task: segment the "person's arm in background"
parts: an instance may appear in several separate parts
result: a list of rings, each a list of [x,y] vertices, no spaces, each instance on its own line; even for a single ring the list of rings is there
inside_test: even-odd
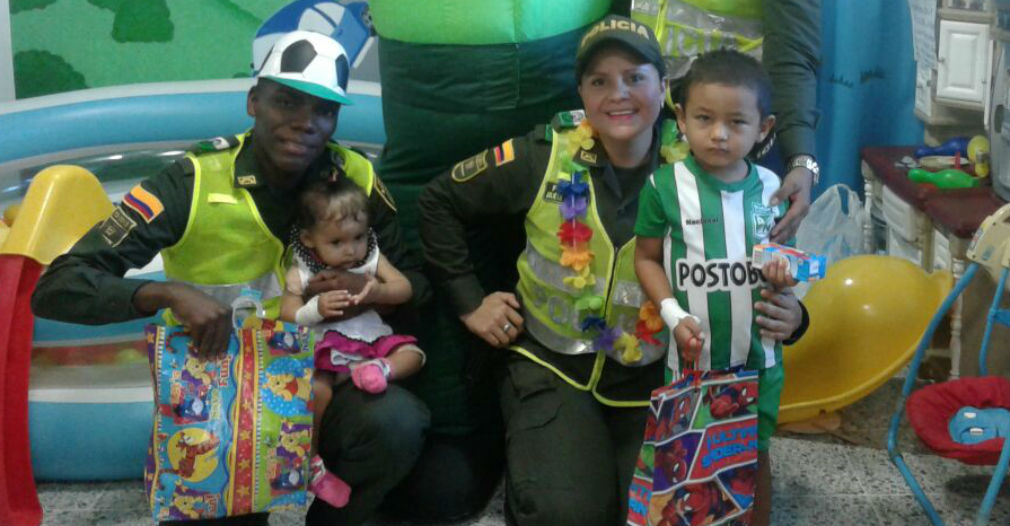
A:
[[[487,222],[490,218],[501,217],[503,221],[517,220],[525,215],[536,197],[546,164],[543,158],[550,144],[538,145],[532,134],[523,138],[511,140],[515,158],[497,163],[493,148],[486,150],[455,165],[451,171],[430,181],[419,197],[419,231],[426,260],[438,285],[445,288],[454,310],[470,331],[494,346],[501,347],[514,340],[522,329],[522,322],[518,300],[511,291],[494,291],[487,293],[477,278],[467,242],[466,227]],[[502,329],[506,321],[516,328],[505,335]]]
[[[806,154],[816,157],[815,130],[819,116],[816,106],[817,70],[820,60],[821,0],[763,0],[763,26],[765,34],[762,55],[762,62],[772,82],[772,107],[776,117],[775,133],[785,164],[797,155]],[[791,201],[789,211],[776,225],[772,232],[772,241],[782,243],[794,236],[810,205],[813,174],[805,168],[797,167],[784,174],[782,186],[774,196],[779,202]]]
[[[189,286],[181,283],[169,283],[122,277],[129,269],[142,267],[152,260],[162,248],[174,245],[185,231],[191,205],[193,185],[191,161],[183,159],[141,184],[145,199],[153,198],[162,205],[152,207],[151,217],[146,217],[122,203],[110,218],[95,225],[65,254],[57,258],[41,277],[32,298],[32,309],[37,316],[68,322],[94,325],[124,321],[151,315],[163,308],[172,308],[177,318],[190,328],[196,346],[201,352],[213,354],[224,350],[230,330],[230,308]]]

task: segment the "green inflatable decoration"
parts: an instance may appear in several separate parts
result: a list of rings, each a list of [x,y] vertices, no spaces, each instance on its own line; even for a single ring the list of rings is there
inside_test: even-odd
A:
[[[407,2],[400,0],[371,0],[370,7],[376,30],[384,38],[419,44],[450,44],[479,45],[527,42],[550,37],[577,29],[603,16],[610,7],[610,0],[445,0],[423,2]]]

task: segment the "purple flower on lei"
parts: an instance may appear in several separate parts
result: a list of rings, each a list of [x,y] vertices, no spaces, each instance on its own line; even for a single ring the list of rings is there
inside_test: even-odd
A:
[[[623,332],[618,326],[613,328],[608,328],[602,329],[593,341],[594,349],[612,349],[616,340],[620,337]]]
[[[587,197],[572,197],[565,200],[560,206],[560,211],[564,220],[568,221],[584,216],[587,208]]]

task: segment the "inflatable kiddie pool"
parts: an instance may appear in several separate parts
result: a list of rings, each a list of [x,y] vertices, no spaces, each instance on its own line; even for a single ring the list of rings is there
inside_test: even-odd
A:
[[[5,286],[0,286],[0,365],[3,399],[5,475],[7,487],[16,487],[25,470],[39,480],[92,480],[140,478],[151,426],[152,392],[142,327],[158,317],[102,326],[84,326],[32,318],[27,302],[35,278],[29,268],[47,265],[106,214],[130,187],[183,155],[186,146],[199,139],[242,132],[252,124],[244,110],[251,79],[232,80],[147,84],[87,90],[0,104],[0,130],[19,130],[0,141],[0,212],[22,202],[10,228],[0,225],[0,260]],[[355,103],[342,109],[335,137],[344,144],[374,152],[384,141],[378,83],[350,81],[349,91]],[[90,194],[79,186],[81,174],[59,168],[25,201],[35,176],[44,168],[54,165],[78,165],[97,175],[102,191]],[[159,257],[150,264],[129,274],[143,279],[164,279]],[[21,437],[18,426],[27,426],[27,436]],[[31,342],[18,337],[33,331]],[[25,375],[29,377],[27,395],[23,392]],[[30,438],[30,471],[26,457]],[[27,420],[23,415],[27,398]]]

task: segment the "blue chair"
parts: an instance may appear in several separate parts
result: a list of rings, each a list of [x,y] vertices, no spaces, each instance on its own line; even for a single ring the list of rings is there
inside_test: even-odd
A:
[[[1010,205],[1005,205],[985,220],[976,233],[967,255],[972,262],[932,319],[917,348],[907,374],[900,399],[890,423],[886,446],[890,457],[933,524],[940,525],[944,523],[903,459],[897,445],[897,434],[902,414],[907,411],[908,420],[921,440],[939,455],[971,464],[996,464],[995,470],[974,521],[975,526],[987,524],[998,491],[1005,477],[1010,459],[1010,442],[1007,438],[1010,427],[1010,379],[987,375],[986,358],[994,324],[1010,325],[1010,310],[999,308],[1010,271]],[[999,280],[988,315],[979,358],[980,377],[957,379],[924,387],[912,393],[922,359],[938,324],[976,275],[981,266]]]

